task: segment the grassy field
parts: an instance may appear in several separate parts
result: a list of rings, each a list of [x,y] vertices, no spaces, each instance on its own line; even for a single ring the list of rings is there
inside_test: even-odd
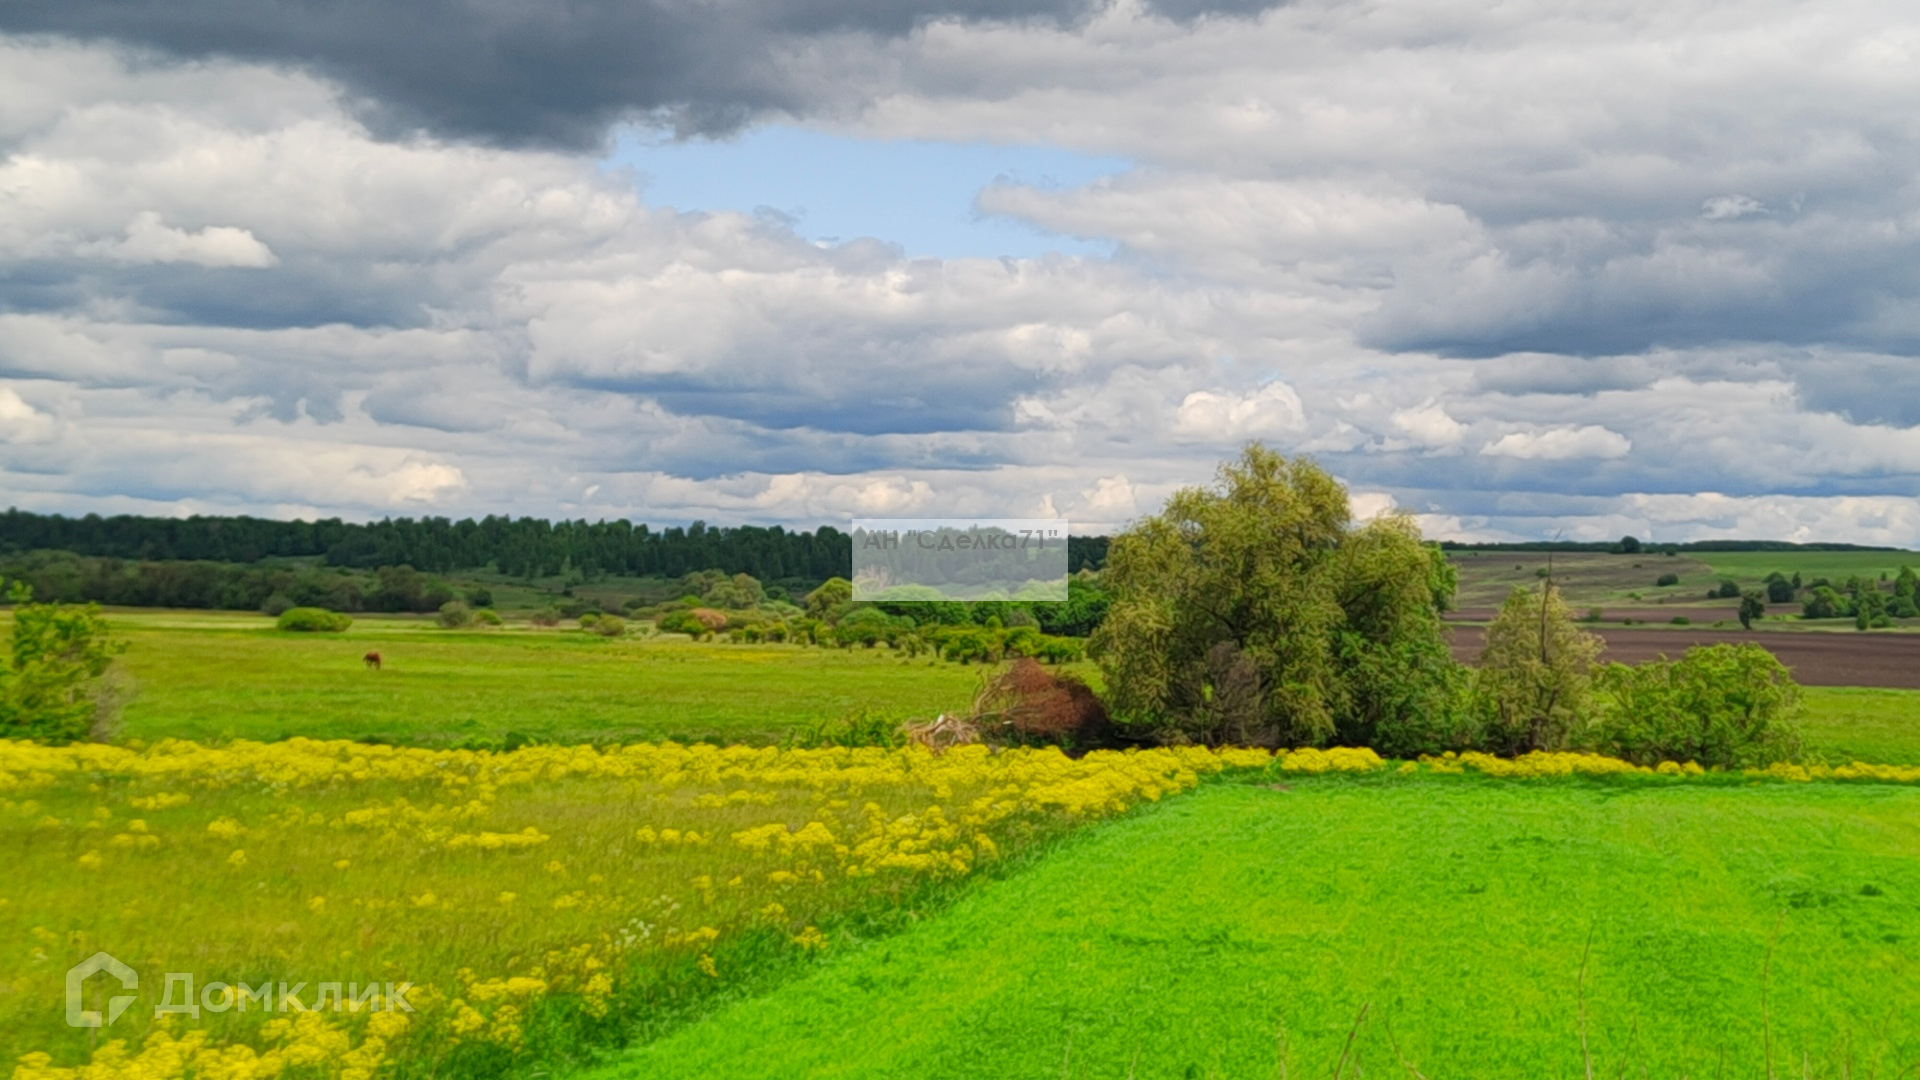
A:
[[[133,688],[122,739],[213,739],[199,750],[75,748],[71,770],[17,749],[0,766],[0,837],[17,872],[0,894],[0,934],[17,943],[0,972],[0,1048],[56,1051],[55,1066],[84,1061],[88,1041],[51,1007],[65,963],[103,948],[154,972],[191,969],[211,978],[321,980],[405,979],[434,987],[405,1029],[330,1013],[274,1035],[262,1015],[207,1014],[202,1025],[117,1030],[155,1046],[197,1029],[285,1062],[325,1051],[323,1076],[351,1071],[354,1046],[398,1064],[400,1078],[568,1073],[584,1048],[638,1037],[640,1046],[592,1080],[664,1076],[1091,1077],[1329,1075],[1351,1036],[1346,1076],[1403,1072],[1399,1054],[1427,1076],[1580,1076],[1580,986],[1598,1075],[1762,1075],[1769,1045],[1781,1076],[1805,1054],[1811,1075],[1894,1075],[1920,1057],[1920,786],[1730,780],[1510,781],[1433,774],[1224,779],[1147,807],[1147,792],[1178,792],[1193,775],[1069,763],[1055,755],[822,755],[644,746],[610,755],[561,745],[502,755],[295,741],[227,746],[230,739],[361,738],[438,748],[520,734],[558,743],[693,739],[763,744],[855,709],[923,717],[967,703],[981,670],[890,653],[594,636],[575,630],[442,631],[419,619],[362,617],[346,635],[283,635],[258,616],[113,611]],[[1812,757],[1920,764],[1920,692],[1812,688],[1807,694]],[[1017,850],[1033,857],[963,886],[971,868]],[[73,1080],[31,1069],[14,1080]]]
[[[614,642],[577,631],[454,632],[417,620],[362,618],[344,635],[299,635],[274,632],[263,617],[214,613],[113,612],[112,626],[133,645],[124,660],[135,690],[123,713],[122,739],[277,739],[296,734],[317,738],[377,738],[403,744],[446,746],[473,739],[498,741],[511,731],[554,743],[668,738],[765,743],[778,741],[795,729],[865,708],[887,716],[929,716],[968,705],[982,669],[902,658],[888,651],[697,643],[675,636]],[[1883,763],[1920,763],[1920,691],[1809,687],[1806,730],[1810,748],[1819,756]],[[359,657],[370,648],[381,651],[388,665],[380,672],[365,671]],[[1097,671],[1084,663],[1073,670],[1097,681]]]
[[[1815,755],[1836,761],[1855,760],[1878,764],[1920,764],[1920,691],[1853,687],[1807,687],[1805,693],[1806,712],[1802,729],[1807,745]]]
[[[1920,1056],[1920,791],[1868,785],[1643,786],[1572,782],[1521,783],[1425,778],[1301,779],[1278,788],[1225,782],[1084,833],[1026,873],[975,889],[946,914],[896,937],[835,954],[808,977],[726,1009],[633,1053],[591,1079],[698,1077],[1186,1078],[1319,1076],[1350,1075],[1580,1077],[1582,954],[1592,934],[1583,990],[1594,1075],[1763,1077],[1898,1075]]]
[[[1267,760],[1260,752],[1161,751],[1071,759],[1045,752],[804,751],[655,744],[610,750],[545,746],[502,754],[299,741],[139,751],[83,745],[58,749],[0,742],[0,845],[13,871],[0,893],[0,1061],[42,1052],[60,1066],[86,1062],[95,1032],[68,1026],[60,1009],[64,971],[100,950],[144,970],[139,1005],[111,1033],[157,1055],[183,1037],[236,1046],[251,1071],[222,1071],[201,1060],[191,1069],[201,1078],[267,1077],[307,1055],[328,1077],[371,1062],[382,1058],[406,1076],[481,1077],[568,1060],[785,956],[819,948],[853,915],[912,909],[927,884],[955,880],[1064,828],[1181,790],[1235,758]],[[212,986],[294,986],[306,1029],[277,1030],[290,1008],[223,1000]],[[410,1010],[340,1008],[356,989],[411,983]],[[193,975],[199,997],[163,991],[163,972]],[[198,1002],[190,1021],[154,1009]],[[158,1067],[126,1076],[170,1080],[179,1073]]]
[[[115,633],[131,642],[124,662],[135,692],[124,710],[120,738],[150,740],[163,737],[277,739],[296,734],[319,738],[383,738],[397,742],[448,745],[471,739],[496,740],[511,732],[557,742],[675,738],[768,743],[801,726],[866,708],[894,716],[930,717],[969,704],[981,669],[919,659],[911,664],[890,652],[694,642],[677,635],[612,641],[576,630],[441,631],[425,620],[361,616],[345,634],[302,635],[277,632],[265,617],[243,614],[115,611],[108,614]],[[384,670],[365,670],[360,657],[371,649],[383,654]]]
[[[1752,552],[1702,553],[1694,556],[1710,565],[1715,572],[1731,577],[1745,585],[1751,583],[1756,586],[1771,572],[1778,571],[1789,577],[1798,572],[1807,582],[1824,576],[1837,582],[1856,575],[1877,580],[1883,573],[1891,579],[1903,565],[1920,570],[1920,552],[1837,552],[1799,551],[1794,552]]]
[[[1777,570],[1791,577],[1797,571],[1807,583],[1824,576],[1837,582],[1854,575],[1877,579],[1883,573],[1893,577],[1903,564],[1920,568],[1920,552],[1739,552],[1666,556],[1658,554],[1555,553],[1551,561],[1552,575],[1569,603],[1576,608],[1602,607],[1610,620],[1624,616],[1661,622],[1684,612],[1696,622],[1735,619],[1737,600],[1707,599],[1706,592],[1729,578],[1748,591],[1761,589],[1765,575]],[[1459,572],[1458,607],[1470,610],[1496,609],[1514,586],[1534,588],[1550,565],[1547,554],[1535,552],[1455,552],[1450,555]],[[1799,605],[1770,605],[1770,615],[1798,614]],[[1789,620],[1783,627],[1808,630],[1820,625]],[[1676,574],[1679,582],[1665,586],[1655,585],[1661,575]]]

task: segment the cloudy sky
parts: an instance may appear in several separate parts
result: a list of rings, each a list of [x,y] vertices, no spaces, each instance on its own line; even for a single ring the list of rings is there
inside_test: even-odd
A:
[[[530,4],[506,0],[14,0],[0,7],[0,503],[69,512],[572,516],[811,525],[873,515],[1060,513],[1096,532],[1150,511],[1250,438],[1316,457],[1349,484],[1363,510],[1408,509],[1437,537],[1756,537],[1920,545],[1920,18],[1884,2],[1313,0],[584,0]]]

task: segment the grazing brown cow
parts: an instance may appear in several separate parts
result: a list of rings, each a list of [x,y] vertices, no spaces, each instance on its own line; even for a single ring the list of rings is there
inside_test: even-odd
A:
[[[382,659],[380,653],[376,651],[368,651],[363,658],[363,662],[367,668],[375,670],[380,670],[382,666]]]

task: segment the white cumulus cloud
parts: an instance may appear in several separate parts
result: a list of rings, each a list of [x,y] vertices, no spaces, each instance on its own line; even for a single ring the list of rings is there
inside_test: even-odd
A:
[[[1197,389],[1186,396],[1174,416],[1173,433],[1182,441],[1232,442],[1255,438],[1278,439],[1304,431],[1306,420],[1303,405],[1297,393],[1285,383],[1275,381],[1245,394]]]
[[[103,249],[109,257],[126,263],[193,263],[210,268],[225,267],[265,268],[280,262],[270,248],[245,229],[228,226],[209,226],[193,231],[167,226],[156,211],[142,211],[127,227],[125,239]]]
[[[1631,451],[1632,443],[1626,436],[1598,425],[1564,426],[1533,430],[1511,432],[1482,446],[1480,454],[1488,456],[1550,461],[1589,458],[1613,459],[1623,457]]]

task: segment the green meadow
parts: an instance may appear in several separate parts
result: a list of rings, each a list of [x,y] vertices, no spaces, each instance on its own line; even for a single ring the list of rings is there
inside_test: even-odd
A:
[[[110,614],[115,631],[131,643],[123,662],[130,681],[119,738],[149,741],[161,738],[274,740],[296,735],[446,746],[471,741],[498,743],[511,733],[546,742],[677,740],[773,743],[800,729],[864,709],[883,716],[926,718],[967,707],[979,684],[982,668],[904,657],[884,648],[870,650],[696,642],[675,634],[610,640],[574,629],[443,631],[418,618],[361,616],[345,634],[292,634],[275,631],[264,617],[245,614],[117,611]],[[1810,750],[1821,758],[1887,763],[1920,763],[1920,691],[1807,687],[1804,729]],[[369,650],[382,653],[383,670],[367,671],[360,658]],[[1093,680],[1092,665],[1077,665],[1074,671]]]
[[[915,897],[891,918],[854,918],[865,893],[826,896],[816,909],[826,937],[802,946],[803,907],[761,953],[723,940],[712,976],[681,955],[628,1026],[578,1045],[528,1028],[527,1043],[561,1047],[537,1059],[497,1059],[498,1074],[620,1080],[684,1077],[1270,1077],[1897,1076],[1920,1065],[1920,785],[1745,780],[1497,780],[1471,775],[1284,775],[1253,770],[1210,777],[1194,790],[1007,848],[1014,856]],[[119,741],[318,738],[437,747],[661,741],[768,744],[859,711],[901,720],[967,708],[984,669],[874,649],[735,644],[640,633],[613,640],[572,628],[445,631],[418,617],[361,616],[345,634],[283,634],[260,615],[111,611],[113,630],[126,640]],[[134,788],[85,788],[82,778],[18,812],[16,862],[53,869],[16,887],[9,925],[41,942],[96,949],[141,897],[79,903],[100,863],[189,866],[228,885],[299,879],[262,915],[274,935],[327,925],[367,946],[415,923],[498,939],[482,976],[513,976],[532,962],[487,905],[527,904],[522,937],[596,941],[595,912],[658,893],[743,921],[766,897],[712,889],[740,879],[745,857],[722,838],[765,817],[796,831],[820,813],[849,836],[862,810],[853,796],[762,812],[737,781],[712,780],[713,804],[619,784],[511,788],[484,820],[504,838],[533,824],[553,836],[528,851],[461,856],[327,831],[296,835],[300,822],[377,811],[438,815],[436,794],[318,785],[305,794],[243,787],[140,814]],[[1920,691],[1810,687],[1803,727],[1810,759],[1920,764]],[[699,829],[715,846],[637,857],[636,828]],[[256,938],[293,957],[305,944],[248,933],[184,935],[195,950],[237,949]],[[56,972],[15,961],[13,985],[43,987]],[[41,1030],[57,1035],[59,1017],[19,1005]],[[457,1074],[493,1076],[494,1059],[476,1058]],[[905,789],[888,813],[922,813]],[[403,1052],[395,1076],[423,1075]],[[157,938],[137,946],[148,957],[168,952]],[[249,750],[267,762],[289,747]],[[230,816],[234,837],[209,831]]]
[[[1920,1059],[1920,791],[1871,785],[1684,785],[1324,777],[1273,784],[1223,782],[1083,833],[1011,879],[981,884],[944,913],[892,938],[850,944],[779,990],[740,1000],[589,1075],[594,1080],[823,1077],[1134,1078],[1349,1076],[1901,1076]]]
[[[681,635],[611,640],[575,629],[446,631],[418,618],[360,616],[345,634],[282,634],[262,615],[115,611],[110,616],[115,632],[131,643],[123,663],[131,682],[119,738],[272,739],[298,735],[320,738],[379,739],[402,744],[451,745],[470,740],[498,742],[511,733],[547,742],[682,740],[773,743],[797,728],[867,709],[903,719],[966,707],[978,684],[980,668],[902,658],[887,650],[836,650],[793,646],[696,643]],[[367,670],[361,659],[370,650],[382,654],[382,670]]]

